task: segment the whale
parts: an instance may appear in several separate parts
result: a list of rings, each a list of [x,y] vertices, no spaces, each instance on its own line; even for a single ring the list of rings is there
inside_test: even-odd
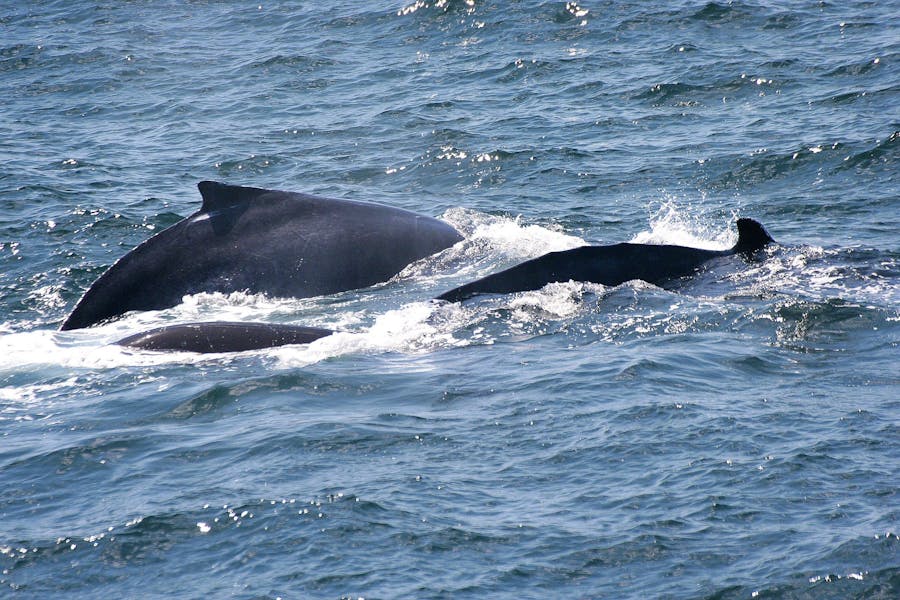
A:
[[[642,280],[655,285],[664,286],[668,283],[694,274],[707,262],[723,256],[742,255],[749,258],[774,240],[760,223],[750,218],[741,218],[737,220],[738,240],[732,248],[724,250],[711,250],[674,245],[626,243],[596,246],[585,246],[546,254],[450,290],[436,297],[440,301],[459,302],[480,294],[505,294],[539,289],[550,283],[572,281],[595,283],[607,286],[616,286],[632,280]]]
[[[238,292],[261,293],[271,297],[305,298],[326,295],[367,287],[385,282],[412,263],[452,246],[464,238],[452,226],[438,219],[379,204],[319,197],[305,194],[204,181],[197,184],[203,201],[199,211],[144,241],[109,267],[87,290],[61,325],[61,331],[83,328],[118,317],[128,312],[164,309],[182,303],[184,296],[205,292]]]
[[[200,353],[217,353],[240,352],[292,344],[307,344],[332,334],[332,330],[298,325],[266,323],[258,322],[222,322],[175,323],[132,335],[117,341],[118,345],[141,350],[160,351],[178,351]]]
[[[503,294],[539,289],[550,283],[573,280],[613,286],[639,279],[660,286],[694,274],[707,263],[717,258],[738,255],[747,260],[755,260],[757,253],[774,240],[760,223],[750,218],[739,218],[737,222],[738,240],[732,248],[724,250],[711,250],[673,245],[624,243],[602,246],[587,246],[547,254],[451,290],[436,297],[437,302],[459,302],[480,294]],[[178,350],[204,353],[254,350],[290,344],[305,344],[334,333],[330,330],[291,325],[259,323],[202,322],[167,326],[130,336],[115,343],[120,345],[145,350]]]

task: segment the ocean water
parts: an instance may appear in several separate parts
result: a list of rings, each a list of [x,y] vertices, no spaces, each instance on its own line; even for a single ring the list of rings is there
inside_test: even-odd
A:
[[[492,2],[477,0],[405,0],[381,2],[72,2],[4,2],[0,8],[0,576],[0,596],[14,598],[900,598],[900,182],[900,5],[896,2]],[[92,328],[59,333],[58,326],[93,280],[130,248],[200,207],[195,183],[205,179],[383,203],[443,218],[465,234],[466,240],[375,287],[301,301],[244,294],[191,296],[169,310],[138,313]],[[778,242],[759,262],[725,261],[667,290],[637,281],[613,288],[574,282],[453,305],[428,301],[447,289],[545,252],[591,243],[642,242],[728,248],[738,216],[758,218]],[[123,350],[109,342],[164,323],[228,319],[302,323],[340,331],[311,344],[230,355],[161,354]]]

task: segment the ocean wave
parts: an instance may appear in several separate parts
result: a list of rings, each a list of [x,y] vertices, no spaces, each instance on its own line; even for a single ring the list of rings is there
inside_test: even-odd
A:
[[[877,141],[871,149],[859,151],[849,155],[845,158],[839,167],[841,169],[865,169],[900,163],[900,131],[896,131],[883,140]]]

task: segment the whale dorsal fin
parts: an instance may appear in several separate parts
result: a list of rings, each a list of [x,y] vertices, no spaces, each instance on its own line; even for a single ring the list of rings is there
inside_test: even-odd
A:
[[[732,251],[738,253],[753,252],[762,248],[768,244],[774,242],[774,240],[760,223],[751,218],[741,218],[737,220],[738,240]]]
[[[201,212],[210,212],[227,208],[243,203],[248,202],[269,191],[264,189],[230,185],[212,181],[202,181],[197,185],[202,197]]]

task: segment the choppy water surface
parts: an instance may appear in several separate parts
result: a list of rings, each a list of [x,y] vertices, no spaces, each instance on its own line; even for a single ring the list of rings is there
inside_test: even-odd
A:
[[[898,240],[900,117],[900,11],[896,3],[760,2],[407,2],[376,3],[178,2],[132,3],[54,2],[6,3],[0,10],[0,534],[0,596],[25,597],[454,598],[461,597],[896,598],[900,593],[897,484],[900,473],[900,246]],[[89,284],[132,246],[197,209],[202,179],[385,203],[440,217],[464,232],[467,240],[373,288],[321,298],[287,300],[242,294],[193,296],[170,310],[142,313],[87,330],[56,331]],[[449,306],[428,299],[454,286],[551,250],[628,240],[722,248],[731,244],[737,216],[757,217],[779,242],[760,262],[725,261],[668,291],[636,281],[616,288],[572,282]],[[140,353],[108,345],[122,336],[166,323],[201,319],[292,322],[334,328],[341,333],[310,344],[227,356]]]

